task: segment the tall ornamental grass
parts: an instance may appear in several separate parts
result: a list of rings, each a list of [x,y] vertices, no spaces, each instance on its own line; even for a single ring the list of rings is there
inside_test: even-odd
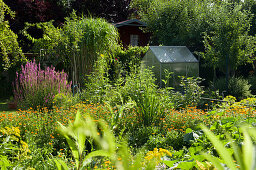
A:
[[[14,98],[19,108],[28,108],[30,107],[34,109],[38,107],[44,107],[51,108],[53,105],[53,100],[56,94],[63,93],[67,95],[71,95],[71,82],[69,83],[67,79],[68,77],[64,71],[60,72],[55,71],[55,67],[46,67],[45,71],[40,68],[40,62],[37,66],[35,60],[26,63],[25,67],[21,67],[21,73],[16,72],[16,78],[14,82]]]

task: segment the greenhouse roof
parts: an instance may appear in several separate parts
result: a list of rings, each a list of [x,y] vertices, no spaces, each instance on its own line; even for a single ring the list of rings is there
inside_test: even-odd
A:
[[[193,62],[198,62],[198,61],[195,57],[189,50],[186,46],[151,46],[150,45],[149,50],[151,50],[156,57],[160,63],[172,63]]]
[[[114,24],[117,28],[123,26],[133,26],[146,27],[146,23],[143,22],[137,19],[130,19],[132,20],[128,20],[124,21]]]

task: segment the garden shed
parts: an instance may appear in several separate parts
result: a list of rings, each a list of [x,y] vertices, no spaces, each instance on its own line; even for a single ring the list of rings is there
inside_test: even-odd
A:
[[[165,85],[163,81],[160,80],[166,80],[167,72],[165,71],[172,72],[171,77],[169,80],[168,85],[169,86],[177,87],[179,84],[179,80],[178,76],[193,77],[198,77],[199,75],[199,62],[186,46],[150,46],[148,50],[143,58],[142,63],[146,66],[150,67],[155,75],[157,82],[156,82],[161,88]]]

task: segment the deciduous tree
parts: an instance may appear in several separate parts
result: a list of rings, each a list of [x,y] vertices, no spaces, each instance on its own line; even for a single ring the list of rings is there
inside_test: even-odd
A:
[[[234,6],[229,3],[224,2],[220,5],[216,4],[213,8],[212,13],[211,32],[205,32],[204,39],[205,52],[201,53],[203,57],[207,62],[209,66],[211,66],[215,69],[217,68],[229,76],[234,74],[237,67],[248,62],[252,62],[253,59],[252,56],[256,49],[255,37],[249,35],[250,26],[251,22],[251,16],[249,12],[242,9],[242,5],[237,4]]]
[[[6,19],[6,14],[10,16],[10,17],[14,17],[14,12],[10,10],[10,8],[1,0],[0,1],[0,65],[0,72],[4,70],[5,69],[7,69],[21,59],[23,56],[22,52],[17,41],[17,36],[10,28],[9,23]]]

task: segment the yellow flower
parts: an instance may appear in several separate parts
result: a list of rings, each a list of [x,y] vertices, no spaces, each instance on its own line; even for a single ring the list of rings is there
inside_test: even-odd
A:
[[[109,164],[112,163],[108,160],[109,161],[105,161],[105,164]]]
[[[149,161],[149,160],[154,159],[159,163],[161,162],[161,158],[166,155],[172,156],[172,155],[168,150],[160,148],[158,149],[159,148],[154,148],[154,149],[153,151],[149,151],[146,155],[145,159]]]

